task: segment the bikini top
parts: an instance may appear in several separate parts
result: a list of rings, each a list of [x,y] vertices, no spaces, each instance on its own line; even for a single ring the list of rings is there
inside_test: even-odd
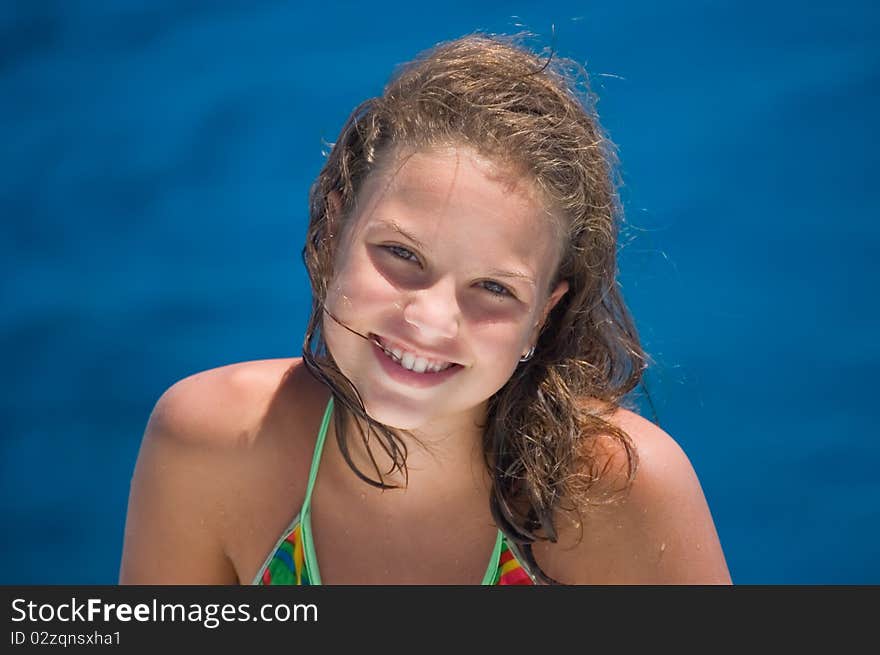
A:
[[[306,493],[302,508],[278,540],[251,584],[258,585],[318,585],[322,583],[311,532],[310,503],[334,402],[332,395],[328,402],[318,436],[311,465]],[[517,558],[515,546],[507,540],[506,536],[499,530],[482,583],[484,585],[530,585],[535,583]]]

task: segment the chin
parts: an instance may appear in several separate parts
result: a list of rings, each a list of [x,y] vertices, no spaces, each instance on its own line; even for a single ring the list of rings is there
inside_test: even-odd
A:
[[[402,430],[415,430],[425,425],[432,418],[424,413],[424,405],[421,409],[417,407],[408,407],[399,402],[378,401],[374,399],[366,398],[362,395],[367,415],[374,420],[390,428]]]

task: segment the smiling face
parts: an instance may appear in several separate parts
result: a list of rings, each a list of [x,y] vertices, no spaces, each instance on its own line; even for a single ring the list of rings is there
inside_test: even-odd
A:
[[[415,430],[439,423],[448,428],[473,425],[484,417],[486,401],[508,381],[522,355],[534,344],[548,312],[567,290],[565,281],[549,289],[561,253],[559,219],[549,215],[529,182],[506,171],[467,147],[446,147],[420,151],[406,157],[392,156],[366,180],[343,233],[324,307],[350,331],[326,315],[322,326],[326,344],[340,369],[358,390],[369,416],[390,427]]]

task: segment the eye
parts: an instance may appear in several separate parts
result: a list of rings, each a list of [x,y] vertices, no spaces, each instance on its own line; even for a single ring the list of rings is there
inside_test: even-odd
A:
[[[513,295],[507,288],[500,284],[493,281],[489,280],[481,283],[487,291],[494,295],[501,297],[513,297]]]
[[[418,257],[408,249],[401,246],[393,245],[382,246],[382,248],[392,253],[394,257],[404,260],[413,261],[417,263],[419,262]]]

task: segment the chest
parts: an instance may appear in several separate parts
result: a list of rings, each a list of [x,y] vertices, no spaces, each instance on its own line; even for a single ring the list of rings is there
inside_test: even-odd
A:
[[[431,585],[472,585],[481,583],[493,562],[498,532],[488,513],[451,512],[444,508],[413,515],[362,507],[351,501],[344,508],[317,497],[312,504],[311,529],[312,543],[322,582],[326,584]]]

